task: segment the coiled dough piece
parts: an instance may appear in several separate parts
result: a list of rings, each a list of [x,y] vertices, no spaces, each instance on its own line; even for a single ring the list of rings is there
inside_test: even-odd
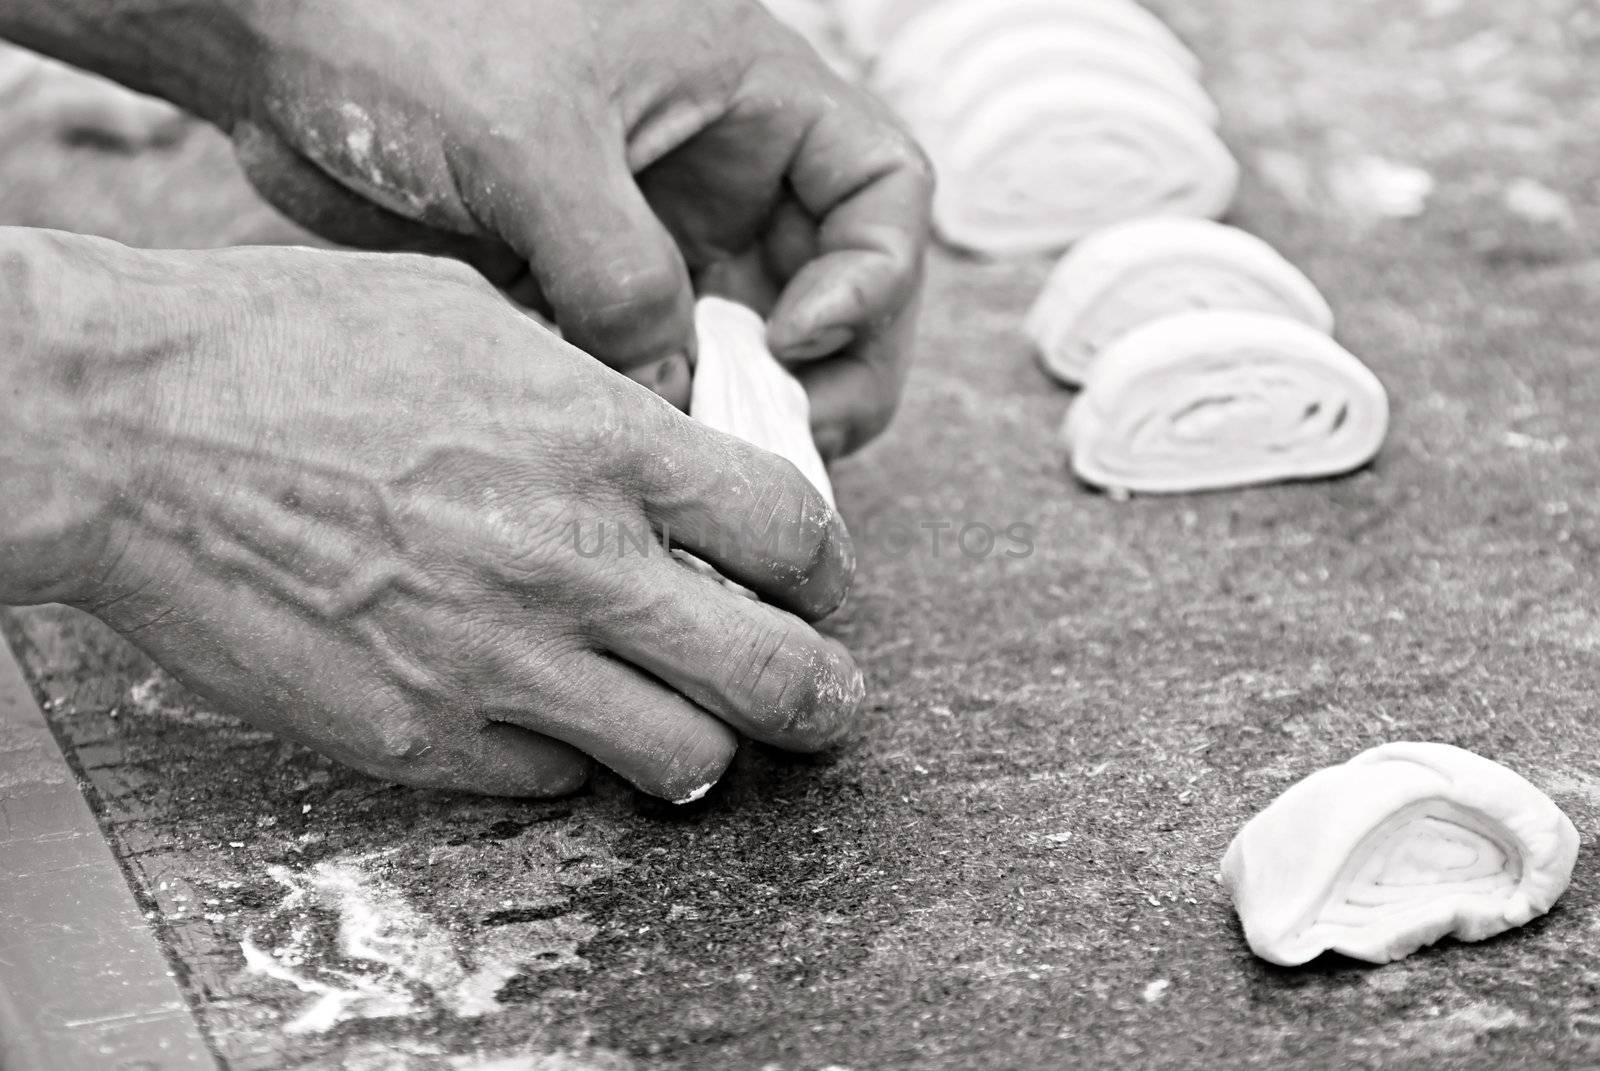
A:
[[[1280,314],[1331,334],[1335,323],[1331,307],[1312,282],[1266,242],[1237,228],[1202,219],[1158,217],[1108,227],[1079,242],[1057,265],[1027,317],[1025,328],[1050,374],[1065,383],[1079,384],[1099,352],[1132,330],[1168,315],[1197,309],[1228,308]]]
[[[987,31],[1039,22],[1072,20],[1119,35],[1143,47],[1166,54],[1192,75],[1198,73],[1201,65],[1192,51],[1156,16],[1132,0],[839,0],[839,15],[846,40],[859,55],[878,58],[878,66],[906,64],[913,73],[922,72],[915,80],[926,80],[927,73],[941,71],[949,60],[948,48],[960,46]],[[898,57],[891,62],[887,55],[892,45]]]
[[[1329,950],[1377,964],[1395,961],[1446,936],[1479,942],[1546,913],[1568,886],[1580,840],[1572,823],[1543,792],[1504,766],[1462,749],[1437,743],[1393,743],[1366,751],[1342,765],[1319,771],[1292,787],[1243,827],[1226,852],[1221,871],[1255,955],[1283,966],[1299,965]]]
[[[892,90],[880,89],[880,94],[928,141],[937,140],[932,131],[949,128],[992,93],[1034,78],[1063,74],[1083,74],[1120,81],[1155,92],[1213,129],[1221,122],[1217,105],[1195,78],[1166,56],[1096,27],[1072,22],[1053,23],[1018,27],[988,37],[956,54],[943,72],[895,96]]]
[[[1138,329],[1109,346],[1090,367],[1083,390],[1069,411],[1065,432],[1074,472],[1085,482],[1110,490],[1153,494],[1195,492],[1334,475],[1357,469],[1375,457],[1387,433],[1389,408],[1384,386],[1361,362],[1323,332],[1283,316],[1228,310],[1209,310],[1170,316]]]
[[[835,493],[811,432],[809,397],[800,382],[773,356],[766,342],[766,328],[761,316],[742,304],[709,296],[697,302],[696,325],[699,346],[689,410],[691,416],[716,429],[735,436],[778,455],[793,463],[833,506]]]
[[[966,113],[947,139],[925,142],[939,175],[933,218],[941,237],[954,246],[994,256],[1061,251],[1089,233],[1111,224],[1154,215],[1218,218],[1228,210],[1239,185],[1239,165],[1212,129],[1156,92],[1127,82],[1083,74],[1042,76],[990,95]]]

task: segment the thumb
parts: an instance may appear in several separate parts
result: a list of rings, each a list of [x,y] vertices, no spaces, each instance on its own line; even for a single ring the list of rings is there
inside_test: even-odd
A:
[[[525,266],[517,252],[492,238],[448,232],[398,215],[345,186],[285,142],[274,130],[246,118],[235,124],[230,134],[241,170],[262,198],[298,225],[332,242],[360,249],[416,252],[455,257],[472,265],[498,288],[515,284],[524,276]]]
[[[485,214],[500,236],[525,257],[566,339],[612,367],[650,382],[660,376],[663,363],[680,362],[685,373],[694,353],[693,294],[687,266],[677,244],[645,200],[626,162],[625,136],[615,121],[587,116],[576,108],[542,116],[541,137],[524,141],[510,152],[522,158],[492,164],[493,177],[484,186]]]

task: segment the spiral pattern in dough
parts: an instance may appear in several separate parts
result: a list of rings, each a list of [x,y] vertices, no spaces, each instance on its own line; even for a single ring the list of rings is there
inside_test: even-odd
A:
[[[1446,936],[1478,942],[1546,913],[1569,884],[1579,840],[1572,823],[1543,792],[1505,767],[1468,751],[1437,743],[1393,743],[1364,752],[1342,765],[1320,771],[1293,786],[1242,828],[1227,850],[1221,872],[1255,954],[1285,967],[1304,963],[1329,950],[1378,964],[1394,961]]]
[[[1123,337],[1098,357],[1068,415],[1065,432],[1074,472],[1087,483],[1110,490],[1152,494],[1206,491],[1341,474],[1361,467],[1377,455],[1388,430],[1389,406],[1383,384],[1356,358],[1324,333],[1285,317],[1249,312],[1210,310],[1167,317]]]
[[[1251,310],[1288,316],[1330,335],[1335,325],[1332,309],[1313,283],[1266,242],[1241,230],[1207,220],[1173,217],[1157,217],[1104,228],[1083,240],[1061,259],[1027,317],[1026,328],[1049,374],[1068,384],[1081,383],[1098,354],[1129,332],[1168,315],[1208,308]]]
[[[1232,156],[1212,130],[1153,90],[1089,75],[1060,75],[1034,79],[989,96],[969,111],[947,141],[928,146],[941,178],[933,212],[940,235],[954,246],[996,256],[1060,250],[1104,226],[1155,214],[1217,218],[1227,210],[1237,189],[1239,170]]]

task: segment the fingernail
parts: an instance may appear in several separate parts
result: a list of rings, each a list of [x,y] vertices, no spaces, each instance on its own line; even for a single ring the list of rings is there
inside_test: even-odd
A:
[[[800,343],[784,348],[783,356],[805,359],[821,357],[837,352],[850,344],[855,339],[855,329],[844,325],[833,325],[815,331]]]
[[[677,806],[682,806],[694,803],[705,797],[714,786],[714,782],[707,782],[692,790],[682,798],[671,801]]]

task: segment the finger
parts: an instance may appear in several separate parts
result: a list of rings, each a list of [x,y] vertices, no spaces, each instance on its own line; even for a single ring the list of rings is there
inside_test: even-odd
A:
[[[336,696],[328,718],[288,732],[302,742],[374,777],[412,787],[526,798],[552,798],[575,793],[588,782],[593,762],[567,743],[490,720],[473,700],[468,707],[420,709],[398,690],[362,690],[358,676],[342,676],[332,685]],[[316,657],[328,658],[325,648]]]
[[[830,462],[856,451],[887,429],[897,408],[914,351],[920,296],[914,297],[903,314],[879,330],[865,336],[840,355],[796,367],[796,374],[810,396],[813,436],[824,459]]]
[[[900,314],[918,286],[928,238],[932,191],[932,170],[916,145],[875,108],[866,106],[828,110],[808,129],[791,170],[790,182],[802,206],[819,224],[816,256],[791,278],[773,314],[769,340],[780,357],[816,356],[828,340],[861,333]]]
[[[545,126],[536,137],[508,141],[502,159],[488,162],[491,179],[473,194],[494,232],[502,235],[527,258],[567,340],[613,367],[627,371],[680,355],[691,359],[694,353],[693,296],[686,264],[675,242],[645,200],[626,164],[624,134],[605,118],[586,116],[575,109],[540,116]]]
[[[193,122],[192,118],[165,102],[113,86],[99,79],[73,72],[65,76],[50,80],[31,103],[51,126],[66,136],[67,140],[100,143],[128,151],[171,146],[183,137]]]
[[[659,360],[630,369],[626,373],[629,378],[645,386],[681,411],[687,411],[691,394],[693,371],[689,358],[683,353],[676,353]],[[535,313],[543,326],[551,327],[555,326],[550,317],[550,308],[536,279],[531,273],[526,273],[512,286],[506,289],[506,296],[528,311]]]
[[[812,621],[829,615],[843,603],[854,575],[854,554],[848,531],[836,510],[791,462],[685,417],[666,420],[649,439],[653,448],[639,458],[638,489],[650,518],[669,544],[686,549],[766,600]]]
[[[692,388],[693,372],[687,354],[676,353],[630,370],[626,373],[629,378],[645,386],[683,412],[688,411]]]
[[[695,291],[702,297],[717,296],[754,310],[764,318],[776,304],[779,289],[768,273],[759,249],[752,248],[739,256],[716,261],[695,274]]]
[[[817,227],[804,208],[791,196],[780,202],[760,240],[740,255],[715,261],[702,269],[694,276],[697,294],[721,296],[755,310],[765,318],[772,313],[785,284],[817,255]]]
[[[509,724],[489,722],[442,744],[438,754],[422,752],[411,769],[420,771],[425,762],[431,772],[413,774],[406,782],[414,785],[511,798],[553,798],[577,793],[588,781],[593,762],[569,744]]]
[[[721,778],[737,749],[737,739],[726,725],[644,674],[603,654],[588,652],[564,667],[558,683],[551,680],[548,665],[528,666],[530,680],[542,681],[544,693],[555,692],[557,699],[531,709],[513,709],[493,715],[520,727],[564,742],[590,755],[646,793],[676,802],[689,802],[700,797]]]
[[[791,194],[784,198],[775,209],[762,244],[762,257],[769,276],[785,286],[808,264],[817,258],[820,252],[819,228],[816,218]]]
[[[528,272],[523,258],[508,246],[497,241],[446,232],[395,214],[337,182],[279,138],[274,132],[247,120],[234,125],[232,133],[237,158],[247,178],[262,197],[292,220],[328,240],[355,248],[429,253],[464,260],[500,288],[517,287]]]
[[[821,635],[798,617],[731,592],[723,584],[661,557],[637,560],[626,598],[614,601],[595,628],[595,641],[753,738],[792,751],[815,752],[833,744],[854,725],[864,693],[863,677],[845,647]]]

